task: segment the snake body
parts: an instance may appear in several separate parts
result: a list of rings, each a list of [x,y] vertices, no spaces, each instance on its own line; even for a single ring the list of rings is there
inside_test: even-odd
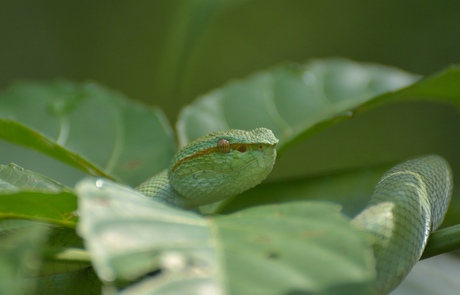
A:
[[[374,287],[377,294],[387,294],[400,283],[419,259],[427,242],[430,233],[438,227],[443,219],[449,203],[452,189],[452,177],[449,165],[444,159],[438,156],[429,156],[400,164],[386,173],[376,187],[372,197],[366,208],[351,221],[356,228],[366,231],[375,256],[377,279]],[[259,128],[252,131],[234,130],[211,133],[188,144],[175,155],[169,168],[141,184],[137,189],[145,195],[178,207],[191,208],[221,200],[240,193],[260,183],[271,171],[275,161],[277,139],[269,129]]]
[[[374,252],[377,278],[375,288],[377,294],[386,294],[398,286],[422,255],[430,233],[441,224],[449,204],[452,190],[452,175],[448,163],[441,157],[433,155],[401,163],[385,174],[376,187],[372,197],[366,208],[352,220],[353,225],[367,233]]]

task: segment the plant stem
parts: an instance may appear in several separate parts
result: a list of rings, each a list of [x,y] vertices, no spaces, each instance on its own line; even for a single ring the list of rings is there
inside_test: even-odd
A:
[[[452,251],[460,248],[460,224],[450,227],[434,232],[430,237],[427,245],[422,255],[421,260]]]

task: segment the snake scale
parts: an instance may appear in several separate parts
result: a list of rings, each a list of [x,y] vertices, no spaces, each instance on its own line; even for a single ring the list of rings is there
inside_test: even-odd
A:
[[[386,173],[376,187],[372,197],[366,208],[352,220],[352,224],[357,228],[366,232],[375,257],[377,278],[374,288],[376,294],[387,294],[400,283],[419,259],[427,242],[429,234],[437,228],[443,219],[449,203],[452,189],[452,177],[449,165],[444,159],[438,156],[429,156],[399,164]],[[191,209],[236,195],[260,183],[272,170],[276,157],[276,145],[278,141],[270,129],[258,128],[251,131],[233,130],[210,133],[190,143],[178,151],[174,157],[169,168],[147,180],[136,188],[146,196],[179,208]]]

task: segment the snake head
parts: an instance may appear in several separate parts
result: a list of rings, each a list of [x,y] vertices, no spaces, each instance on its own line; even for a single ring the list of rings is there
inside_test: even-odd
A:
[[[168,172],[171,185],[176,191],[190,202],[190,208],[218,201],[240,193],[259,184],[272,170],[276,157],[276,145],[278,141],[271,130],[264,128],[258,128],[251,131],[239,130],[235,129],[211,133],[190,143],[178,152],[173,159]]]

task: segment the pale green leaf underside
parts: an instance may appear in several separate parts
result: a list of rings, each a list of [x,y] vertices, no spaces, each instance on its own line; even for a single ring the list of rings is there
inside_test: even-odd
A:
[[[71,192],[71,190],[63,185],[55,181],[37,173],[30,171],[24,169],[14,164],[7,165],[0,165],[0,191],[3,193],[7,192],[22,191],[20,190],[27,191],[27,190],[34,191],[59,192],[64,191]]]
[[[116,278],[132,279],[161,268],[161,274],[149,277],[125,290],[123,294],[147,294],[152,291],[161,294],[199,294],[203,290],[213,290],[219,294],[280,294],[297,291],[318,293],[339,294],[344,290],[365,295],[372,281],[373,272],[370,253],[362,236],[354,231],[335,205],[323,203],[289,203],[281,205],[260,207],[246,210],[227,216],[205,218],[195,214],[171,208],[147,198],[130,189],[105,180],[83,180],[77,187],[77,193],[81,199],[79,210],[81,217],[78,229],[93,257],[94,265],[101,278],[108,280]]]
[[[80,220],[78,231],[84,238],[86,247],[90,252],[93,258],[93,264],[101,279],[109,281],[118,278],[131,280],[160,268],[165,269],[160,279],[148,283],[150,292],[165,290],[172,287],[179,294],[191,287],[196,288],[200,287],[214,289],[220,288],[221,280],[217,263],[217,253],[213,246],[211,232],[205,219],[196,214],[175,209],[147,198],[136,191],[105,180],[94,181],[90,179],[82,181],[77,185],[76,190],[80,200],[79,206]],[[140,290],[141,286],[135,286],[136,290],[133,294],[141,294]]]

